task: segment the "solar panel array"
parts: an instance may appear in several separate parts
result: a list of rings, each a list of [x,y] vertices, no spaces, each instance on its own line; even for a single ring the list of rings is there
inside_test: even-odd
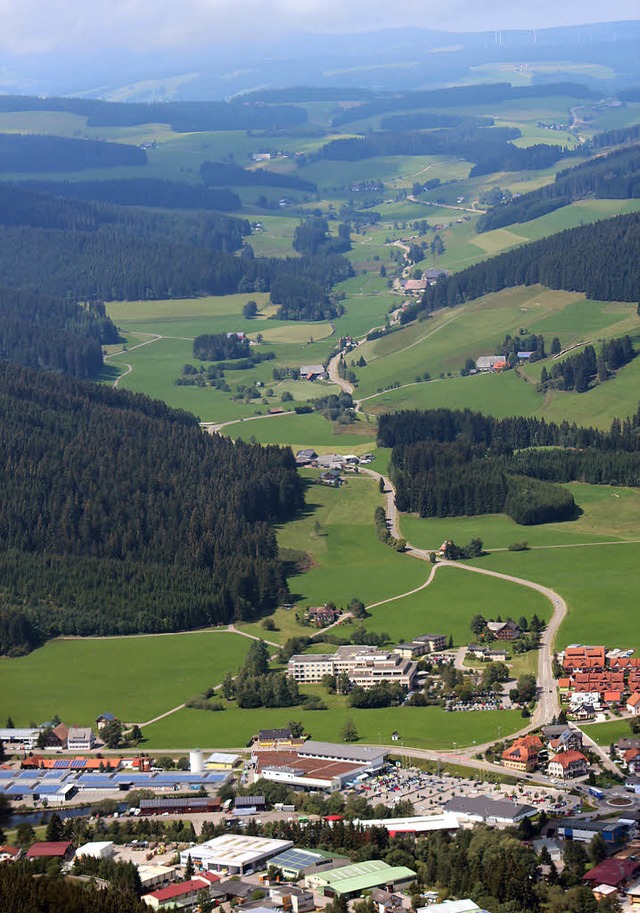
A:
[[[276,867],[286,869],[301,870],[318,862],[321,854],[315,854],[311,852],[294,848],[290,848],[277,856],[270,860],[270,864]]]
[[[134,771],[104,772],[82,772],[83,760],[58,759],[55,763],[53,769],[20,771],[8,770],[0,770],[0,792],[11,797],[22,796],[52,795],[56,793],[64,786],[74,786],[79,790],[91,790],[112,791],[130,787],[164,790],[197,789],[204,786],[213,787],[225,780],[230,771],[223,771],[196,773],[181,771],[157,773],[138,773]]]

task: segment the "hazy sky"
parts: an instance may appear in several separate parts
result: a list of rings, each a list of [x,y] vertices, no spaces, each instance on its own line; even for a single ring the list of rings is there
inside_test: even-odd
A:
[[[244,38],[252,43],[271,34],[297,29],[328,32],[371,31],[392,27],[411,26],[449,30],[480,30],[500,28],[536,28],[592,22],[640,18],[638,0],[548,0],[394,0],[219,0],[0,0],[0,49],[17,55],[70,49],[81,44],[95,49],[120,47],[132,50],[148,51],[157,48],[181,48],[192,44],[217,45]]]

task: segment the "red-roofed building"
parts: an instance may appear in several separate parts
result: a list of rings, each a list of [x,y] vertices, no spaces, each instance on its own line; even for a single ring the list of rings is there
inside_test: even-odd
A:
[[[548,763],[548,775],[562,779],[569,779],[585,775],[588,771],[588,760],[580,751],[570,750],[559,754]]]
[[[623,695],[622,691],[605,691],[603,695],[603,701],[610,706],[615,706],[619,705],[622,701]]]
[[[10,845],[0,846],[0,863],[5,862],[17,861],[21,855],[21,849]]]
[[[609,885],[618,889],[622,888],[640,872],[640,862],[631,858],[623,859],[614,857],[603,861],[592,868],[583,876],[583,880],[593,887],[600,885]]]
[[[510,747],[502,753],[502,762],[505,767],[521,771],[531,771],[536,768],[538,761],[538,754],[542,747],[542,742],[539,737],[528,735],[515,740]]]
[[[631,695],[627,701],[626,706],[627,711],[631,713],[634,716],[640,716],[640,691],[636,691]]]
[[[204,890],[210,891],[213,882],[206,876],[197,875],[189,881],[172,884],[156,891],[143,895],[142,900],[155,910],[160,910],[177,908],[184,909],[195,905],[199,893]]]
[[[47,858],[69,860],[73,855],[73,844],[69,841],[60,841],[56,842],[37,842],[30,847],[26,854],[26,859]]]

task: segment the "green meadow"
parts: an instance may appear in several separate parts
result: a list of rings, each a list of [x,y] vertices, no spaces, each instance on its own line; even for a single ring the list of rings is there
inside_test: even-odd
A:
[[[437,572],[431,584],[416,594],[371,609],[371,617],[365,623],[368,630],[388,632],[393,642],[401,641],[429,632],[452,635],[456,647],[468,643],[473,637],[469,625],[474,615],[480,612],[486,618],[501,616],[530,617],[536,612],[541,619],[550,618],[551,606],[547,599],[538,592],[517,584],[484,575],[471,573],[461,568],[442,567]]]
[[[300,605],[316,605],[331,601],[345,608],[353,597],[359,598],[367,605],[420,586],[428,578],[429,566],[400,553],[378,541],[373,524],[374,509],[383,502],[377,484],[372,478],[349,473],[346,485],[338,489],[312,484],[308,487],[304,516],[279,528],[278,540],[281,547],[306,551],[313,559],[313,567],[305,573],[289,579],[289,585]],[[299,628],[303,634],[309,629]]]
[[[591,724],[583,724],[583,729],[586,735],[603,747],[608,749],[611,744],[616,742],[622,738],[630,738],[634,737],[630,727],[628,719],[621,719],[603,723]]]
[[[529,526],[521,526],[505,515],[489,515],[470,517],[438,518],[421,519],[414,515],[401,515],[401,531],[413,545],[422,548],[437,548],[447,537],[462,545],[474,538],[481,538],[486,549],[504,549],[513,543],[528,541],[529,547],[614,541],[640,538],[640,489],[571,483],[565,486],[571,492],[582,513],[575,521]]]
[[[168,749],[184,749],[196,746],[208,748],[243,748],[260,729],[267,727],[286,727],[290,720],[300,720],[314,739],[340,742],[342,729],[348,719],[354,720],[361,743],[391,745],[391,734],[397,730],[401,738],[395,751],[400,752],[403,745],[434,749],[453,749],[505,737],[521,728],[523,721],[518,711],[490,711],[479,713],[448,713],[438,708],[416,708],[408,707],[360,710],[343,707],[322,711],[306,712],[298,707],[284,709],[228,710],[215,713],[184,709],[145,728],[145,750]]]
[[[527,552],[496,552],[476,562],[479,566],[532,580],[555,589],[567,602],[570,612],[561,627],[556,642],[558,650],[572,643],[604,644],[608,646],[640,650],[640,628],[637,622],[637,570],[640,565],[640,543],[622,542],[602,545],[553,546],[546,548],[537,548]]]
[[[247,638],[220,630],[209,630],[180,634],[87,639],[60,639],[52,641],[25,657],[0,659],[0,716],[4,719],[10,715],[17,726],[42,723],[57,714],[69,725],[92,725],[99,714],[108,711],[129,722],[143,722],[167,711],[193,697],[206,688],[220,683],[228,671],[234,671],[241,665],[250,643]]]

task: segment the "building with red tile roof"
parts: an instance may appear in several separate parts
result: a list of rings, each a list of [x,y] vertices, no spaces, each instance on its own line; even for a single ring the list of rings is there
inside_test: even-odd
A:
[[[629,859],[622,859],[613,857],[605,860],[595,866],[583,875],[583,880],[593,887],[602,884],[619,888],[623,887],[640,872],[640,861]]]
[[[26,853],[26,859],[47,858],[69,859],[73,854],[73,844],[69,841],[59,841],[57,842],[38,842],[33,844]]]
[[[559,754],[550,761],[548,765],[548,772],[549,776],[564,779],[569,779],[581,776],[587,773],[589,764],[585,755],[578,751],[574,750],[568,750]]]
[[[198,875],[188,881],[176,883],[145,895],[141,898],[153,909],[159,909],[190,906],[196,902],[199,893],[203,890],[209,890],[214,882],[208,877]]]
[[[626,706],[626,710],[634,716],[640,716],[640,691],[636,691],[631,695],[627,701]]]
[[[513,769],[523,771],[530,771],[534,770],[538,762],[538,754],[542,747],[542,740],[537,736],[528,735],[515,740],[502,754],[502,762],[504,766]]]

